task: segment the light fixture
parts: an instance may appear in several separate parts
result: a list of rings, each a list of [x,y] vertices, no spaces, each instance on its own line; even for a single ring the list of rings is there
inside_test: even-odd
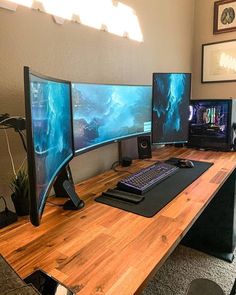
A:
[[[5,1],[0,1],[0,7],[12,10],[16,11],[14,10],[16,10],[17,6],[18,5],[22,5],[27,7],[30,8],[32,7],[33,0],[7,0],[9,1],[3,0]],[[15,9],[11,9],[12,6],[12,8],[14,7]],[[7,7],[2,7],[5,6]]]
[[[143,38],[138,18],[132,8],[120,2],[113,0],[62,0],[58,1],[54,0],[0,0],[0,7],[14,11],[17,9],[17,5],[21,5],[42,11],[47,13],[53,15],[55,22],[59,24],[63,24],[65,20],[71,20],[97,29],[104,30],[110,33],[137,41],[142,42]]]
[[[70,20],[72,19],[73,11],[73,5],[75,1],[73,0],[60,1],[60,3],[54,0],[40,0],[45,10],[45,12],[54,16],[68,20]]]
[[[17,7],[17,5],[18,4],[14,3],[4,0],[0,0],[0,7],[8,10],[15,11],[16,11]]]

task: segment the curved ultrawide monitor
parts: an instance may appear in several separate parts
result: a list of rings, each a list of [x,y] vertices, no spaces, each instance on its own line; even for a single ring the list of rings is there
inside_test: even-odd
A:
[[[189,124],[188,120],[189,116],[189,105],[191,90],[191,73],[153,73],[153,87],[152,110],[152,144],[162,144],[183,143],[188,141],[188,130]]]
[[[151,108],[152,90],[151,86],[94,84],[84,83],[72,83],[73,118],[74,140],[74,148],[77,155],[105,144],[140,135],[151,133]]]
[[[55,179],[59,172],[66,166],[73,156],[72,116],[71,91],[70,82],[55,79],[47,77],[31,72],[28,67],[24,67],[24,73],[25,95],[27,138],[27,146],[28,168],[30,191],[30,216],[32,224],[39,225],[41,216],[43,211],[48,194]]]

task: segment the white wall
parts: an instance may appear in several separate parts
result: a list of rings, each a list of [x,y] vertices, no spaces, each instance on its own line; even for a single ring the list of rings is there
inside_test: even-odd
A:
[[[78,24],[68,22],[61,26],[54,23],[51,16],[19,6],[15,13],[0,8],[0,113],[10,113],[10,115],[24,115],[23,70],[23,66],[27,65],[36,71],[47,75],[74,81],[135,84],[151,84],[152,72],[163,71],[192,71],[192,51],[194,0],[127,0],[122,2],[131,6],[136,12],[139,19],[145,42],[140,43],[122,38]],[[118,160],[117,144],[112,144],[75,158],[71,164],[75,181],[86,178],[109,168],[113,161]],[[4,132],[0,131],[0,183],[0,194],[3,193],[13,175],[7,150]],[[13,131],[8,131],[17,168],[25,156],[22,146],[17,134]]]
[[[225,98],[236,97],[236,82],[218,83],[201,83],[201,62],[202,56],[201,52],[202,48],[202,44],[204,44],[223,41],[226,40],[236,39],[236,32],[216,34],[213,34],[213,30],[214,0],[196,0],[195,15],[195,25],[193,59],[193,98],[196,99],[202,98],[200,99],[208,98],[212,99],[219,98]]]

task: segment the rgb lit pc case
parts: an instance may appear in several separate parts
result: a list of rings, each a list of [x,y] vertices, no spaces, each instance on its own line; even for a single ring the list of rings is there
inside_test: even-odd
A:
[[[227,151],[231,150],[233,141],[233,133],[232,126],[235,121],[236,123],[236,100],[228,99],[204,99],[202,100],[192,100],[190,103],[189,133],[189,139],[188,146],[206,149],[220,150]]]

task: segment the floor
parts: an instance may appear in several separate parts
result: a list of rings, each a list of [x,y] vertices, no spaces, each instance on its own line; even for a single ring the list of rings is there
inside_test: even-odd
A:
[[[179,245],[154,277],[143,292],[142,295],[184,295],[191,281],[196,278],[205,278],[210,279],[218,283],[224,291],[226,295],[229,295],[236,277],[236,257],[232,263],[229,263],[203,253],[184,246]]]

